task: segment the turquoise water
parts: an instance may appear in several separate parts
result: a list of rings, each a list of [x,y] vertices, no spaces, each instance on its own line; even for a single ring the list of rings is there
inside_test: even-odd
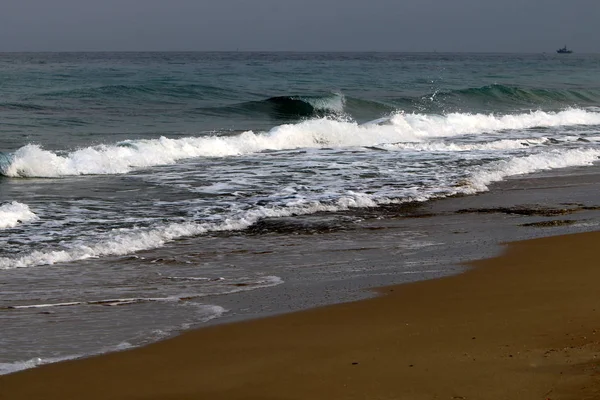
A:
[[[600,58],[596,55],[504,55],[402,54],[202,53],[82,53],[14,54],[0,54],[0,80],[2,121],[0,151],[9,152],[29,143],[39,143],[45,147],[60,150],[67,148],[132,139],[196,135],[213,131],[224,132],[262,129],[267,130],[278,124],[316,115],[343,114],[362,122],[400,110],[408,112],[439,113],[456,111],[471,112],[511,112],[534,109],[555,110],[570,106],[596,105],[600,97],[597,74]],[[344,107],[339,104],[341,95],[344,99]]]
[[[0,323],[7,333],[0,338],[0,362],[9,369],[39,362],[135,345],[225,314],[218,297],[239,290],[254,291],[284,283],[276,268],[231,268],[217,263],[194,270],[197,251],[215,235],[288,233],[317,234],[342,228],[333,216],[345,212],[345,224],[360,221],[361,211],[411,201],[425,201],[455,195],[471,195],[488,190],[489,184],[514,176],[546,170],[593,166],[600,155],[600,55],[321,53],[235,53],[0,53],[0,274],[4,283],[0,298]],[[284,226],[271,222],[299,216],[310,216],[313,224]],[[200,243],[192,248],[181,247],[181,242],[192,238]],[[75,340],[73,330],[83,332]]]

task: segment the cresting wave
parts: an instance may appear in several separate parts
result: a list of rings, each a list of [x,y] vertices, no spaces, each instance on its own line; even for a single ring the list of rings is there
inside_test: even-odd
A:
[[[470,106],[491,106],[496,109],[505,106],[509,109],[524,106],[536,109],[540,107],[552,107],[581,106],[597,104],[600,100],[600,93],[597,89],[571,88],[567,89],[524,87],[496,84],[483,86],[433,92],[418,96],[397,98],[392,101],[395,105],[411,110],[431,111],[440,107],[447,110]],[[116,98],[142,103],[184,104],[190,100],[236,100],[243,94],[227,88],[197,84],[175,84],[163,82],[147,82],[142,84],[108,85],[49,92],[40,94],[41,100],[54,100],[93,99],[97,101],[109,101]],[[270,115],[276,118],[310,117],[321,112],[342,113],[347,99],[341,94],[334,93],[330,95],[294,95],[267,97],[263,100],[237,103],[220,107],[208,107],[196,109],[196,112],[212,114],[244,114],[256,112]],[[0,109],[11,110],[41,111],[54,109],[45,103],[25,102],[0,102]],[[354,110],[359,110],[363,107],[372,108],[387,109],[388,105],[358,98],[351,98]],[[434,104],[439,107],[430,108]]]
[[[390,198],[350,192],[334,201],[326,203],[316,201],[292,203],[285,207],[259,207],[245,211],[237,215],[230,216],[221,222],[199,223],[192,222],[174,223],[149,229],[124,229],[114,232],[99,242],[73,244],[62,250],[36,251],[18,258],[0,258],[0,269],[10,269],[69,262],[104,256],[129,254],[144,250],[160,247],[177,239],[219,231],[237,231],[246,229],[264,218],[283,217],[313,214],[319,212],[333,212],[347,210],[353,208],[376,207],[380,205],[413,201],[422,201],[457,194],[472,194],[487,190],[490,183],[502,180],[507,177],[551,169],[590,165],[600,158],[600,149],[572,149],[564,151],[552,150],[531,155],[493,162],[487,165],[477,167],[470,171],[466,178],[431,192],[425,192],[409,197]]]
[[[272,97],[259,101],[251,101],[227,106],[207,108],[196,110],[201,113],[224,115],[226,116],[232,114],[255,115],[256,113],[265,114],[277,119],[296,119],[302,117],[315,117],[331,115],[342,115],[344,112],[344,107],[346,103],[346,98],[341,94],[333,94],[322,96],[280,96]]]
[[[237,156],[271,150],[281,150],[305,148],[369,146],[406,142],[422,142],[433,138],[480,134],[497,131],[559,126],[600,124],[600,113],[581,109],[571,109],[559,112],[545,112],[541,111],[512,115],[475,114],[455,113],[444,115],[407,114],[399,113],[385,119],[387,124],[362,124],[325,118],[308,120],[295,124],[279,125],[268,132],[258,133],[248,131],[236,136],[211,136],[171,139],[164,137],[152,140],[125,141],[115,145],[103,145],[85,148],[67,153],[55,153],[34,145],[24,146],[9,156],[4,156],[5,161],[0,165],[0,174],[10,177],[55,177],[76,175],[123,174],[136,169],[169,164],[188,158]]]
[[[29,206],[15,201],[1,205],[0,206],[0,229],[12,228],[16,226],[21,223],[33,221],[39,219],[37,215],[30,210]]]

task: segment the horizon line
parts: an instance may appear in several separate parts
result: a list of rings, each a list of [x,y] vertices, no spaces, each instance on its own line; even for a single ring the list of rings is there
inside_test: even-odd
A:
[[[417,54],[557,54],[556,50],[535,52],[529,51],[458,51],[423,50],[421,51],[409,50],[248,50],[244,49],[228,50],[0,50],[0,54],[14,53],[16,54],[39,53],[293,53],[297,54],[318,53],[385,53],[404,54],[408,53]],[[598,52],[577,52],[575,51],[571,54],[598,54]]]

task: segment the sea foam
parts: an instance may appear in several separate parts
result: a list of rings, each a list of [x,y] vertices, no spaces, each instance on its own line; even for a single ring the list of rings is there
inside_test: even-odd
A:
[[[515,176],[540,171],[570,167],[590,165],[597,161],[600,156],[600,150],[596,149],[572,149],[565,151],[554,150],[522,157],[518,157],[507,160],[498,161],[479,168],[471,174],[468,185],[472,188],[467,190],[463,193],[468,194],[488,190],[488,184],[500,181],[510,176]]]
[[[1,205],[0,206],[0,229],[12,228],[16,226],[21,223],[26,222],[34,221],[39,219],[37,215],[31,211],[28,205],[13,201],[13,202]]]
[[[402,143],[386,144],[378,147],[382,149],[392,151],[397,150],[406,150],[430,152],[456,152],[479,151],[510,150],[522,149],[547,144],[548,138],[540,138],[538,139],[503,139],[484,143],[470,144],[447,143],[438,141],[415,143]]]
[[[396,143],[421,142],[436,138],[479,134],[507,130],[576,125],[600,125],[600,113],[581,109],[570,109],[559,112],[545,112],[541,111],[512,115],[506,115],[454,113],[443,115],[410,114],[398,113],[389,118],[387,124],[363,124],[325,118],[308,120],[293,124],[286,124],[275,127],[268,132],[257,133],[248,131],[235,136],[206,136],[175,139],[165,138],[127,141],[114,145],[100,145],[63,153],[48,151],[37,145],[27,145],[14,152],[0,170],[3,175],[11,177],[56,177],[73,175],[122,174],[138,169],[161,165],[173,164],[183,159],[202,157],[231,157],[267,151],[306,148],[372,146]]]
[[[319,212],[335,212],[354,208],[375,207],[379,205],[412,201],[424,201],[434,198],[457,194],[471,194],[487,190],[490,183],[500,181],[507,177],[552,169],[589,165],[598,160],[600,156],[600,149],[572,149],[564,151],[551,150],[531,155],[493,162],[473,169],[463,183],[456,182],[444,188],[439,187],[406,196],[396,198],[380,197],[363,193],[350,192],[330,202],[308,201],[299,200],[291,202],[284,206],[258,207],[224,218],[221,222],[199,223],[193,222],[173,223],[149,229],[122,229],[113,231],[105,239],[92,243],[77,243],[65,244],[66,248],[59,250],[40,250],[15,258],[0,258],[0,269],[10,269],[69,262],[91,258],[113,255],[124,255],[159,247],[178,239],[200,235],[208,232],[244,230],[264,218],[295,216],[313,214]]]
[[[63,361],[71,360],[83,357],[75,354],[71,356],[56,357],[42,358],[38,357],[23,361],[19,361],[6,363],[0,363],[0,375],[8,374],[28,369],[47,364]]]
[[[235,216],[231,216],[219,222],[203,223],[186,222],[180,223],[173,223],[149,229],[134,228],[116,230],[107,235],[106,239],[91,243],[76,243],[64,244],[65,248],[58,250],[38,250],[16,258],[0,257],[0,269],[10,269],[69,262],[112,255],[124,255],[134,253],[138,251],[161,247],[165,244],[181,238],[200,235],[208,232],[229,231],[239,231],[247,228],[263,218],[312,214],[318,212],[332,212],[353,207],[364,207],[375,206],[379,204],[367,195],[361,194],[341,197],[332,204],[324,204],[317,201],[306,203],[291,203],[286,207],[260,207],[246,211]]]

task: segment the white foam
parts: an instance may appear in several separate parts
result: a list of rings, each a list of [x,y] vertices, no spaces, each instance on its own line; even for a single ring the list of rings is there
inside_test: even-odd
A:
[[[39,219],[37,215],[30,210],[29,206],[15,201],[1,205],[0,206],[0,229],[5,229],[14,227],[21,223],[26,222],[34,221]]]
[[[173,223],[146,229],[139,228],[114,230],[103,239],[96,241],[63,243],[61,249],[51,250],[39,250],[14,258],[0,258],[0,269],[10,269],[69,262],[99,257],[131,254],[138,251],[156,248],[178,239],[218,231],[236,231],[245,229],[265,218],[313,214],[319,212],[333,212],[362,207],[375,207],[379,205],[409,201],[424,201],[431,198],[455,194],[470,194],[487,190],[487,184],[505,179],[506,177],[550,169],[588,165],[597,160],[600,155],[600,150],[590,149],[572,149],[563,151],[554,150],[492,163],[482,167],[478,167],[469,173],[464,183],[460,185],[450,181],[429,190],[408,189],[400,194],[389,193],[387,198],[381,194],[372,195],[363,193],[348,192],[344,195],[326,202],[313,200],[295,199],[281,206],[257,207],[226,217],[221,221],[200,223],[192,222]]]
[[[38,357],[23,361],[19,361],[7,363],[0,363],[0,375],[3,375],[12,373],[27,369],[33,368],[44,365],[63,361],[79,359],[88,356],[104,354],[106,353],[126,350],[135,347],[128,342],[123,342],[113,346],[105,347],[97,351],[87,354],[79,354],[56,357],[50,357],[44,358]]]
[[[308,103],[316,109],[318,110],[331,111],[340,114],[344,111],[345,101],[345,96],[339,93],[335,93],[330,96],[324,97],[320,97],[310,98],[300,97],[300,99]]]
[[[52,303],[45,303],[25,305],[8,306],[7,309],[24,309],[41,308],[64,307],[82,305],[98,305],[109,306],[133,304],[147,302],[156,302],[160,301],[167,302],[179,301],[182,299],[178,297],[167,297],[163,298],[129,298],[107,299],[101,300],[79,301]]]
[[[23,361],[19,361],[8,363],[0,363],[0,375],[10,374],[16,372],[23,370],[32,368],[43,365],[57,362],[81,358],[81,356],[77,355],[72,355],[70,356],[43,358],[38,357]]]
[[[316,201],[307,202],[297,201],[288,203],[286,207],[276,207],[270,208],[260,207],[246,211],[235,217],[227,218],[223,221],[215,223],[195,223],[191,222],[173,223],[147,230],[137,228],[115,230],[104,240],[93,243],[77,243],[69,244],[70,247],[60,250],[34,251],[26,255],[16,258],[0,258],[0,269],[10,269],[69,262],[112,255],[124,255],[134,253],[138,251],[161,247],[165,244],[181,238],[195,236],[209,232],[224,231],[236,231],[245,229],[263,218],[312,214],[318,212],[332,212],[357,207],[373,207],[386,200],[375,201],[370,195],[358,193],[350,193],[350,195],[342,197],[330,204],[326,204]]]
[[[550,112],[536,111],[528,113],[498,116],[493,114],[452,113],[442,116],[418,114],[397,114],[390,119],[393,126],[399,126],[419,137],[443,137],[509,130],[519,130],[537,127],[548,127],[582,125],[596,125],[600,123],[600,113],[579,109],[570,109],[560,112]]]
[[[103,145],[85,148],[65,154],[52,152],[35,145],[28,145],[19,149],[13,154],[9,163],[2,170],[2,174],[12,177],[55,177],[71,175],[108,174],[127,173],[134,169],[175,163],[179,160],[188,158],[237,156],[271,150],[305,148],[371,146],[403,142],[417,142],[434,138],[528,128],[576,125],[600,125],[600,113],[579,109],[570,109],[555,113],[538,111],[522,114],[498,116],[491,114],[477,114],[455,113],[442,116],[400,113],[390,117],[390,125],[369,124],[359,125],[353,122],[335,120],[324,118],[277,126],[268,132],[256,133],[249,131],[236,136],[211,136],[171,139],[163,137],[159,139],[128,141],[115,145]]]
[[[490,183],[500,181],[509,176],[521,175],[545,170],[590,165],[597,161],[600,156],[600,150],[596,149],[572,149],[570,150],[554,150],[522,157],[513,158],[509,160],[498,161],[477,169],[468,180],[468,186],[471,186],[464,193],[468,194],[487,190]]]
[[[435,142],[401,143],[388,144],[380,146],[383,150],[406,150],[432,152],[454,152],[477,151],[510,150],[528,148],[532,146],[538,146],[547,143],[548,138],[540,138],[538,139],[506,139],[493,141],[484,143],[468,144],[448,143],[436,141]]]
[[[69,262],[105,256],[131,254],[139,251],[161,247],[165,244],[181,238],[199,235],[209,232],[244,230],[264,218],[281,217],[312,214],[319,212],[333,212],[347,210],[351,208],[374,207],[384,204],[412,201],[425,201],[431,198],[455,194],[470,194],[487,190],[490,183],[502,180],[506,177],[550,169],[589,165],[599,158],[600,150],[586,149],[574,149],[565,151],[555,150],[493,163],[476,169],[471,173],[464,184],[437,188],[431,191],[414,191],[405,193],[402,198],[394,199],[387,197],[351,192],[327,203],[318,201],[296,200],[288,202],[285,206],[275,207],[259,207],[245,211],[219,222],[203,223],[187,222],[170,224],[149,229],[123,229],[113,231],[106,239],[93,243],[84,243],[66,244],[67,248],[60,250],[35,251],[17,258],[0,258],[0,269],[10,269]]]

